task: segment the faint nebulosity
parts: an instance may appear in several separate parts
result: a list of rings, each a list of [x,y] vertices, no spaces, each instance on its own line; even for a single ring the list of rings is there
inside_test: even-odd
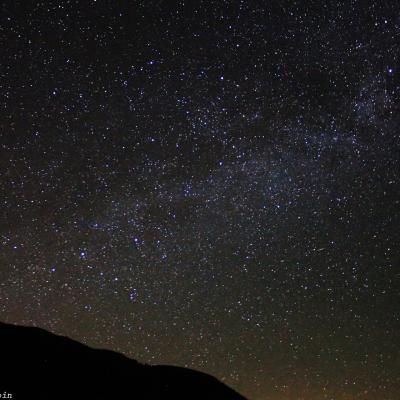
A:
[[[0,319],[7,322],[39,326],[92,345],[120,351],[143,362],[186,366],[210,373],[252,399],[394,400],[400,391],[399,340],[399,188],[400,4],[396,1],[155,1],[40,1],[2,1],[0,32],[1,45],[0,80],[1,114]]]

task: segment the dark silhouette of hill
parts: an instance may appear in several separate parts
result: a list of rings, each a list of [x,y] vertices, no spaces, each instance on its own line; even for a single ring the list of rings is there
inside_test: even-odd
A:
[[[0,322],[0,393],[6,392],[11,393],[13,399],[46,400],[109,399],[214,399],[241,400],[243,397],[210,375],[189,369],[170,366],[152,366],[142,364],[121,354],[108,350],[94,349],[66,337],[56,335],[39,328],[11,325]]]

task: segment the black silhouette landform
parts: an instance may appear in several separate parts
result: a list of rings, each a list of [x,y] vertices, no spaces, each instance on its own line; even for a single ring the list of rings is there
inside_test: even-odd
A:
[[[94,349],[66,337],[56,335],[39,328],[12,325],[0,322],[0,362],[1,366],[0,379],[0,393],[11,394],[13,400],[78,399],[108,400],[127,399],[211,399],[243,400],[243,397],[210,375],[186,368],[170,366],[152,366],[142,364],[121,354],[108,350]]]

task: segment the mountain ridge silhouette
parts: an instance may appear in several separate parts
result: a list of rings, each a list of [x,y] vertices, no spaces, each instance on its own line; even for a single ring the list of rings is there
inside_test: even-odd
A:
[[[209,399],[244,400],[245,398],[212,376],[205,373],[186,368],[173,366],[143,364],[122,354],[110,350],[93,348],[64,336],[57,335],[40,328],[15,325],[0,322],[0,362],[3,366],[0,378],[0,392],[12,393],[12,399],[36,399],[41,400],[54,399],[93,399],[97,400],[112,399]]]

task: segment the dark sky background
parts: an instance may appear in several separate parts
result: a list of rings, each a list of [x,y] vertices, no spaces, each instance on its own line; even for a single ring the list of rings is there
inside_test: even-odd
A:
[[[398,1],[120,1],[116,0],[56,1],[1,1],[0,48],[0,203],[0,320],[38,326],[92,345],[120,351],[143,362],[175,364],[209,372],[253,400],[396,400],[400,392],[399,328],[399,248],[400,6]]]

